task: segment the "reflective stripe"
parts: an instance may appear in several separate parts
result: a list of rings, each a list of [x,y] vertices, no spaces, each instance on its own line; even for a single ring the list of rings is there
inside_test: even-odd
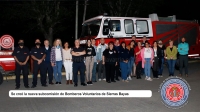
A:
[[[0,58],[0,61],[5,61],[14,60],[14,58]]]
[[[191,55],[187,55],[190,56],[199,56],[199,54],[189,54]]]

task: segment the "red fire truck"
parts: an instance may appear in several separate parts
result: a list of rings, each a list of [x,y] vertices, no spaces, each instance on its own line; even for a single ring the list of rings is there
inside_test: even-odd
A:
[[[7,76],[9,75],[13,75],[14,74],[15,66],[15,61],[12,55],[12,53],[14,49],[14,40],[12,36],[8,35],[3,35],[0,39],[0,86],[3,82],[3,76],[6,76],[6,80],[7,80]]]
[[[158,17],[157,14],[150,14],[148,18],[126,17],[115,17],[103,16],[99,16],[86,20],[82,25],[82,32],[80,38],[80,42],[81,44],[85,44],[87,39],[90,39],[95,38],[97,42],[96,41],[97,46],[100,42],[100,38],[105,38],[105,42],[107,43],[110,41],[114,41],[117,37],[121,41],[119,42],[124,41],[128,44],[131,40],[132,35],[136,35],[136,40],[141,40],[143,36],[146,36],[148,41],[152,44],[153,41],[162,40],[165,45],[168,45],[168,40],[171,40],[170,39],[174,41],[174,45],[178,45],[178,44],[181,40],[182,37],[185,37],[190,46],[189,55],[188,54],[189,57],[198,58],[200,54],[200,50],[197,48],[200,48],[200,30],[199,26],[198,21],[192,20],[194,21],[178,20],[175,16],[163,17]]]

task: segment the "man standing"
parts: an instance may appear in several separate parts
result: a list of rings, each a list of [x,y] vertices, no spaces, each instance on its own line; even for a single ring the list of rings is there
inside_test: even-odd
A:
[[[84,57],[85,53],[86,55],[85,49],[80,46],[80,42],[79,40],[75,40],[75,46],[76,47],[72,48],[71,55],[72,53],[73,68],[74,83],[74,87],[77,87],[78,86],[77,82],[78,84],[78,77],[77,79],[78,71],[80,71],[80,75],[81,83],[82,86],[86,86],[85,81],[85,70]]]
[[[103,78],[104,81],[106,81],[105,76],[105,65],[102,64],[102,58],[104,50],[107,48],[107,44],[106,46],[104,38],[101,38],[100,43],[97,48],[97,50],[96,57],[97,55],[96,59],[97,57],[98,69],[98,78],[100,82]],[[103,75],[101,75],[101,73],[103,70]]]
[[[30,88],[35,88],[37,84],[37,76],[39,71],[40,71],[41,83],[43,87],[47,87],[46,82],[46,75],[44,69],[44,60],[46,56],[45,51],[45,49],[39,45],[41,45],[41,43],[39,39],[37,39],[36,38],[35,43],[36,46],[31,49],[31,56],[33,60],[33,78],[32,87]]]
[[[146,36],[143,36],[142,43],[142,47],[145,47],[145,42],[147,41]]]
[[[164,58],[166,55],[166,47],[163,45],[162,40],[159,40],[158,42],[158,46],[161,50],[161,54],[159,58],[158,56],[159,60],[159,66],[158,73],[158,77],[164,77],[162,76],[163,70]]]
[[[188,55],[189,47],[188,43],[185,42],[185,38],[183,37],[181,41],[183,42],[179,43],[178,48],[180,65],[179,66],[180,68],[179,71],[181,77],[182,75],[183,65],[185,69],[185,74],[187,78],[188,76]]]
[[[49,84],[53,85],[55,83],[51,82],[53,81],[53,68],[52,68],[50,60],[51,46],[49,46],[49,41],[47,40],[44,41],[45,48],[46,58],[45,56],[44,63],[44,67],[45,75],[47,72],[49,80]]]
[[[117,77],[121,76],[120,72],[121,74],[120,70],[119,59],[118,53],[119,55],[120,46],[119,39],[116,39],[115,42],[114,48],[117,52],[117,56],[118,60],[117,61],[117,65],[115,67],[115,78],[118,82],[119,80],[119,78]]]
[[[94,57],[94,61],[92,73],[92,82],[97,82],[96,79],[96,72],[97,60],[95,55]],[[96,43],[95,39],[91,39],[92,43],[93,48],[94,47],[96,53],[97,50],[97,46],[96,48],[95,41]]]
[[[134,34],[132,37],[132,41],[134,41],[134,47],[138,46],[137,45],[136,36]]]
[[[15,48],[12,54],[12,57],[13,55],[16,62],[15,64],[16,68],[15,70],[16,80],[16,88],[14,89],[19,89],[20,87],[20,75],[22,70],[23,76],[23,80],[25,88],[29,88],[28,79],[28,74],[29,74],[27,61],[29,60],[29,52],[28,48],[24,46],[24,41],[23,39],[19,39],[18,43],[19,45],[19,46]]]

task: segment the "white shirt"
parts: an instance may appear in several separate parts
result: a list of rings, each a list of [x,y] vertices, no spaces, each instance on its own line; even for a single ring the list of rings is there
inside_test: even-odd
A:
[[[63,58],[64,60],[68,59],[72,59],[71,50],[71,48],[70,48],[67,50],[63,49]]]
[[[154,57],[157,57],[157,49],[153,48],[154,52]]]
[[[55,48],[56,60],[57,61],[62,61],[61,51],[60,48]]]
[[[144,58],[151,58],[151,53],[152,55],[151,51],[151,48],[145,48],[144,51]]]

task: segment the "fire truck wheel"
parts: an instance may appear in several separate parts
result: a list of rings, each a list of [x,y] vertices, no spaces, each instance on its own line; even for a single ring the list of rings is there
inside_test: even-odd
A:
[[[0,73],[0,86],[3,82],[3,76],[1,72]]]

